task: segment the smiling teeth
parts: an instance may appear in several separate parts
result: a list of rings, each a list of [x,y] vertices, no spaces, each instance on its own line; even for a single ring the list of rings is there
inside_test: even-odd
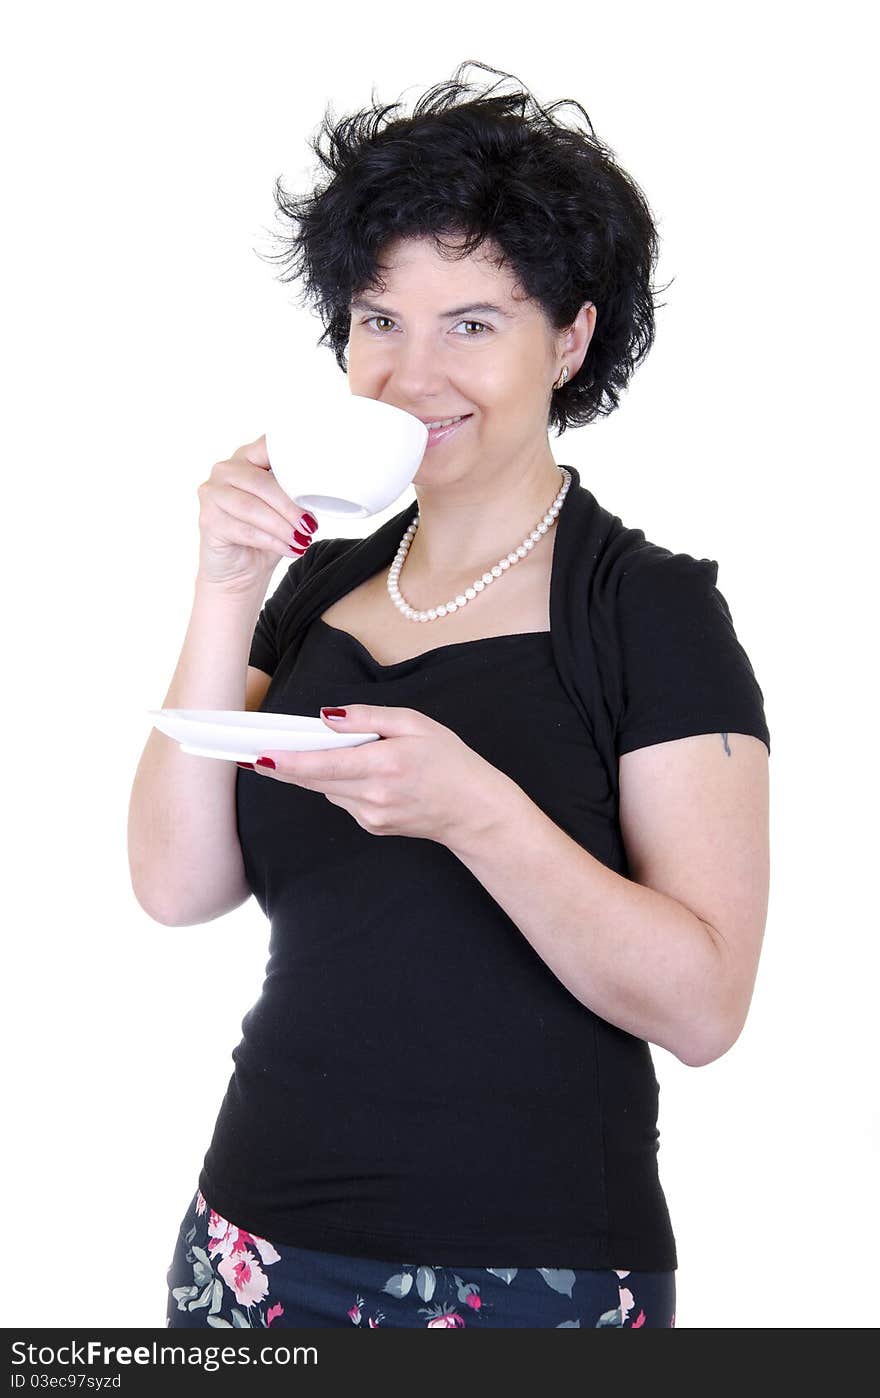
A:
[[[425,424],[429,430],[435,429],[447,426],[462,420],[465,415],[461,415],[451,419],[435,422]]]

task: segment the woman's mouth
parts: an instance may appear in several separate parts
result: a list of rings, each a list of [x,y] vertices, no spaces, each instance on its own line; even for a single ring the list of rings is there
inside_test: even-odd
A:
[[[473,414],[467,414],[446,426],[429,428],[426,449],[446,440],[461,429]]]

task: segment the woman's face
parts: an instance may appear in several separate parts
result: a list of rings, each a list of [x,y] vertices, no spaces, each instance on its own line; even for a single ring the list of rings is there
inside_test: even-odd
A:
[[[548,453],[548,414],[552,385],[557,376],[562,338],[555,336],[538,303],[525,299],[507,268],[497,269],[488,258],[485,245],[463,260],[444,260],[430,238],[406,238],[387,246],[381,269],[384,291],[367,291],[352,298],[348,363],[350,392],[390,403],[428,422],[468,414],[467,419],[442,441],[430,442],[415,480],[424,482],[426,475],[459,478],[479,464],[482,473],[518,461],[528,465],[538,453],[542,461]],[[570,363],[570,376],[580,366]]]

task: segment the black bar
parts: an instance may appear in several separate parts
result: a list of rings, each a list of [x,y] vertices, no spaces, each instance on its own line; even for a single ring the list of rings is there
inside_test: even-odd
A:
[[[849,1339],[832,1349],[811,1330],[799,1331],[794,1344],[788,1333],[769,1328],[727,1336],[723,1330],[530,1329],[455,1331],[445,1342],[420,1331],[335,1328],[213,1332],[160,1329],[5,1329],[9,1393],[165,1395],[235,1394],[285,1394],[289,1398],[325,1392],[341,1394],[340,1383],[351,1383],[353,1394],[367,1385],[396,1379],[462,1382],[469,1394],[477,1383],[510,1384],[515,1394],[544,1392],[548,1383],[576,1384],[571,1393],[585,1393],[599,1382],[650,1384],[653,1392],[662,1380],[679,1383],[693,1373],[703,1391],[722,1375],[728,1392],[764,1382],[769,1362],[783,1366],[788,1385],[807,1361],[811,1385],[839,1383],[858,1363]]]

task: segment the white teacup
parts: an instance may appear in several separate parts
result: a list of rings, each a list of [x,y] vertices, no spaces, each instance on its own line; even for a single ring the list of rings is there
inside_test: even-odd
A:
[[[394,503],[414,478],[421,463],[428,440],[428,429],[419,419],[404,410],[371,398],[350,394],[334,405],[332,421],[321,431],[321,448],[317,455],[299,414],[278,414],[269,424],[265,434],[268,459],[278,483],[296,504],[319,515],[363,517],[379,513]]]

